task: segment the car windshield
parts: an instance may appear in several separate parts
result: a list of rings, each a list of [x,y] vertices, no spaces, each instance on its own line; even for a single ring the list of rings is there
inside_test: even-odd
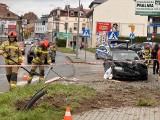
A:
[[[113,48],[126,48],[127,50],[128,46],[127,43],[115,43],[117,42],[111,44],[112,49]]]
[[[139,58],[137,54],[132,52],[125,52],[127,53],[123,52],[116,52],[118,53],[114,53],[113,58],[113,60],[139,60]]]

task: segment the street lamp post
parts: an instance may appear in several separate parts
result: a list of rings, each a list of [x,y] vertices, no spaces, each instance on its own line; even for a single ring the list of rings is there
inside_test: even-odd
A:
[[[76,41],[76,58],[78,58],[78,46],[79,38],[79,34],[80,22],[80,2],[81,4],[80,0],[79,0],[79,4],[78,15],[78,30],[77,35],[78,33]]]
[[[23,33],[22,20],[21,17],[18,19],[18,21],[19,25],[18,23],[19,27],[18,29],[19,29],[18,33],[19,31],[19,38],[18,36],[19,40],[19,42],[21,38],[22,37],[22,41],[23,39]],[[17,11],[17,15],[19,12],[24,13],[23,11]],[[22,35],[22,36],[21,35],[20,37],[21,32],[22,32]],[[22,31],[21,31],[20,32],[20,28],[22,30]],[[22,17],[22,14],[21,15]]]
[[[51,40],[53,43],[53,38],[54,26],[54,18],[55,20],[53,12],[54,14],[54,12],[53,10],[52,15],[53,19],[52,17],[53,21],[52,19],[53,23],[53,27],[51,32],[52,32],[51,36]],[[55,8],[57,7],[53,5],[49,5],[52,6]]]
[[[67,0],[68,6],[67,4],[68,16],[67,29],[66,27],[67,31],[66,30],[67,34],[67,39],[66,44],[66,48],[68,48],[68,41],[69,43],[68,39],[68,35],[69,31],[68,33],[69,21],[69,8],[70,10],[69,5],[69,0]]]

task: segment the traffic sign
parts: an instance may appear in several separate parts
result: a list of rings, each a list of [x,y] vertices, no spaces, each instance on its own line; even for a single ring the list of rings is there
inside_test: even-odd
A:
[[[60,39],[61,38],[66,39],[68,36],[69,39],[72,38],[72,34],[68,33],[69,34],[65,33],[57,33],[56,37]]]
[[[90,36],[90,30],[85,29],[85,30],[82,31],[82,37],[87,38],[91,37]]]
[[[118,32],[108,32],[108,40],[118,40]]]
[[[134,39],[134,34],[132,32],[130,35],[130,39]]]

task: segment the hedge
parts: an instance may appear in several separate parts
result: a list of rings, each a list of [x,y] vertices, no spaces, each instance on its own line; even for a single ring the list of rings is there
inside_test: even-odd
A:
[[[135,37],[133,41],[131,42],[136,43],[148,42],[147,37]],[[130,38],[128,37],[118,37],[118,39],[123,40],[130,40]],[[160,43],[160,38],[156,38],[152,41],[155,42],[156,42]]]
[[[60,47],[66,47],[66,39],[58,39],[57,42],[57,46]]]

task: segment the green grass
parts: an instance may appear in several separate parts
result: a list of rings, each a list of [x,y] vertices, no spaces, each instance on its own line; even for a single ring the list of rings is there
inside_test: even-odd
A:
[[[139,100],[138,98],[137,105],[138,106],[150,106],[155,107],[157,105],[157,101],[155,100],[150,100],[142,98],[140,98]]]
[[[37,107],[35,109],[31,110],[16,110],[17,99],[19,101],[25,101],[25,102],[24,106],[22,103],[22,107],[25,106],[26,102],[26,100],[29,100],[42,86],[42,84],[36,84],[38,85],[23,86],[25,87],[16,88],[14,91],[1,94],[0,95],[0,120],[60,120],[64,117],[65,111],[66,106],[69,106],[71,109],[71,114],[76,108],[81,106],[79,103],[85,100],[90,99],[96,95],[96,91],[94,89],[86,87],[87,86],[67,85],[57,84],[53,84],[48,87],[49,93],[43,97],[43,99],[38,100],[36,104]],[[56,107],[51,103],[54,101],[56,101],[62,104],[58,104],[60,105]]]
[[[73,49],[62,47],[58,47],[58,49],[57,47],[58,51],[65,53],[76,54],[76,50],[75,52]]]
[[[88,51],[92,53],[95,53],[96,52],[96,48],[86,48],[83,50],[87,49],[85,50]]]

